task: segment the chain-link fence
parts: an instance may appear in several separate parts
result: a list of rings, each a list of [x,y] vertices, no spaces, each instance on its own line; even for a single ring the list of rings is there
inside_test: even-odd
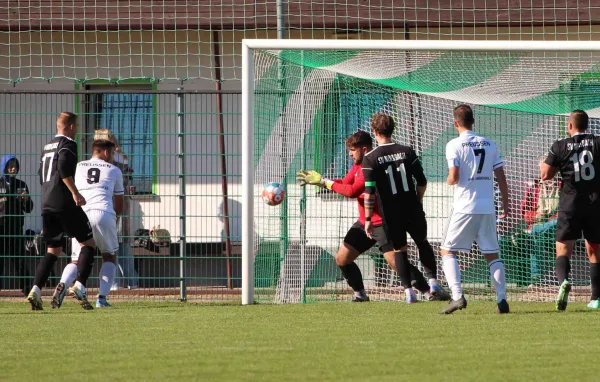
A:
[[[125,195],[125,211],[119,225],[120,248],[118,254],[117,278],[110,298],[137,299],[141,298],[164,299],[237,300],[239,295],[241,261],[239,247],[241,227],[239,125],[240,93],[236,91],[191,92],[181,91],[162,92],[139,85],[116,89],[109,86],[98,85],[68,92],[0,92],[0,151],[2,155],[0,189],[0,298],[19,297],[31,287],[36,264],[47,251],[41,237],[41,188],[38,174],[40,153],[43,147],[56,134],[56,117],[62,111],[73,111],[79,115],[79,130],[77,138],[80,160],[89,159],[94,133],[100,129],[110,129],[119,142],[120,149],[115,160],[124,165]],[[70,243],[66,242],[65,255],[60,258],[44,291],[49,294],[58,281],[63,268],[70,260]],[[98,258],[89,285],[92,295],[98,284],[98,272],[102,258]]]

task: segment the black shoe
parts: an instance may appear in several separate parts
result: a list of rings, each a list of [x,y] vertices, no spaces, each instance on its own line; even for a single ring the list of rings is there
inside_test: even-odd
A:
[[[429,297],[429,301],[450,301],[451,299],[451,295],[440,286],[436,286],[431,288],[431,292]]]
[[[354,302],[366,302],[370,301],[369,297],[367,296],[363,296],[361,297],[353,297],[355,298],[351,301]]]
[[[452,314],[454,311],[459,310],[465,309],[467,306],[467,302],[463,295],[462,294],[459,300],[453,300],[439,313],[442,314]]]
[[[498,304],[498,313],[501,314],[505,314],[509,313],[509,305],[505,299],[502,299]]]

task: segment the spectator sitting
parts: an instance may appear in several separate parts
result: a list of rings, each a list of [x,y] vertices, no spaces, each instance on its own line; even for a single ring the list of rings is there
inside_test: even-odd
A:
[[[5,256],[0,259],[0,275],[2,275],[7,256],[9,256],[17,272],[19,288],[21,288],[26,296],[31,286],[29,284],[31,278],[24,255],[25,245],[25,239],[23,234],[24,220],[24,214],[32,211],[33,207],[33,203],[29,195],[29,191],[26,183],[16,177],[19,171],[20,166],[19,162],[15,156],[9,154],[3,156],[0,165],[2,172],[0,179],[0,256]]]
[[[544,182],[537,178],[528,188],[521,204],[521,213],[524,221],[527,226],[526,232],[529,236],[529,246],[532,284],[536,284],[543,276],[547,270],[545,265],[552,262],[551,259],[546,259],[545,252],[554,248],[554,238],[557,221],[560,188],[560,184],[556,179]],[[545,158],[543,157],[539,160],[540,168],[544,162]]]

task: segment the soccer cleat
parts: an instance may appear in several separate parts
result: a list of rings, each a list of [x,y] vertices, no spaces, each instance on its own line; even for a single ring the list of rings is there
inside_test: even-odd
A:
[[[405,302],[408,304],[413,304],[418,302],[417,298],[415,294],[410,294],[405,297]]]
[[[370,301],[369,297],[365,295],[366,296],[360,296],[362,297],[355,296],[352,302],[366,302]]]
[[[88,302],[86,291],[80,289],[76,286],[74,286],[69,289],[75,295],[73,296],[77,299],[84,310],[92,310],[93,306]]]
[[[568,280],[564,280],[560,287],[559,288],[559,293],[556,302],[556,309],[559,311],[565,311],[568,303],[568,299],[569,293],[571,289],[571,285]]]
[[[96,302],[96,308],[110,308],[112,305],[107,302],[106,298],[98,298]]]
[[[600,309],[600,299],[596,299],[598,300],[592,300],[588,303],[587,307],[591,309]]]
[[[32,289],[29,293],[27,299],[27,300],[31,305],[32,310],[35,311],[39,311],[43,310],[42,303],[41,295],[37,293]]]
[[[59,282],[54,292],[52,297],[51,304],[52,308],[60,308],[67,293],[67,289],[65,284],[63,282]]]
[[[431,287],[430,292],[429,301],[447,301],[451,300],[451,297],[449,293],[444,290],[441,286],[437,285]]]
[[[459,300],[451,300],[447,306],[439,313],[442,314],[451,314],[457,310],[461,310],[466,308],[467,306],[467,302],[463,295],[462,294]]]
[[[498,311],[496,311],[500,314],[505,314],[509,313],[509,305],[505,299],[503,299],[499,302],[498,303]]]

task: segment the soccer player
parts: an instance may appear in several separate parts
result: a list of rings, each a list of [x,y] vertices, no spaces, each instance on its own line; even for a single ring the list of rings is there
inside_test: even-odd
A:
[[[502,214],[498,216],[499,220],[504,218],[509,214],[508,187],[503,168],[503,162],[495,144],[492,140],[478,135],[472,131],[475,120],[470,106],[462,104],[454,108],[454,125],[460,136],[452,140],[446,146],[446,158],[448,162],[449,172],[447,183],[456,186],[454,194],[453,210],[441,250],[443,269],[452,294],[452,300],[441,313],[450,314],[457,310],[466,308],[467,304],[462,291],[459,266],[456,256],[456,252],[470,252],[473,241],[477,242],[488,264],[491,276],[496,292],[499,313],[509,313],[509,306],[506,300],[506,286],[504,266],[498,255],[499,249],[496,226],[496,217],[494,199],[494,174],[502,197]]]
[[[392,244],[386,237],[382,219],[378,212],[377,206],[375,206],[371,220],[374,227],[372,237],[368,237],[365,231],[365,217],[364,200],[365,182],[361,167],[365,154],[372,150],[372,138],[366,131],[358,131],[346,138],[346,145],[354,164],[346,176],[342,179],[331,180],[324,178],[315,171],[301,171],[297,173],[297,178],[302,186],[310,184],[329,189],[348,198],[356,198],[358,202],[359,214],[359,219],[355,222],[346,235],[336,255],[336,262],[349,285],[354,290],[354,297],[353,302],[359,302],[370,301],[365,291],[361,272],[355,261],[359,256],[377,243],[391,268],[397,272]],[[421,273],[414,265],[410,264],[411,278],[417,289],[429,296],[429,300],[440,300],[449,299],[449,295],[438,284],[435,273],[426,268],[426,272],[430,278],[430,286]],[[408,303],[415,302],[414,295],[410,295],[407,299]]]
[[[585,132],[588,127],[589,119],[587,114],[581,110],[575,110],[570,115],[568,122],[567,131],[570,137],[554,142],[541,169],[541,181],[551,180],[559,171],[562,178],[562,186],[559,202],[559,209],[556,230],[556,252],[555,273],[560,284],[558,296],[556,302],[556,309],[563,312],[566,308],[571,285],[569,281],[570,271],[570,258],[572,254],[575,241],[583,236],[590,264],[591,292],[591,300],[587,307],[593,309],[600,309],[600,272],[599,268],[600,254],[600,225],[598,220],[600,215],[600,174],[600,153],[600,137]]]
[[[77,163],[77,145],[74,139],[77,132],[78,123],[76,114],[69,112],[62,112],[57,119],[57,134],[43,149],[40,160],[39,176],[42,187],[42,214],[43,236],[48,246],[48,251],[38,264],[34,280],[34,285],[27,298],[33,310],[42,310],[41,289],[45,284],[58,257],[62,252],[62,242],[64,235],[77,238],[81,248],[81,253],[77,267],[78,275],[74,291],[83,308],[87,310],[93,309],[87,300],[85,285],[93,266],[95,251],[95,244],[91,227],[88,219],[81,207],[86,204],[85,198],[81,195],[74,182],[75,171]]]
[[[411,269],[407,251],[407,232],[411,235],[418,249],[420,260],[425,269],[431,285],[435,291],[439,285],[436,278],[437,266],[433,250],[426,238],[427,232],[427,225],[422,203],[427,183],[420,161],[412,148],[392,142],[391,137],[395,127],[394,119],[389,115],[378,113],[371,118],[371,126],[379,146],[364,155],[362,166],[365,183],[364,205],[365,209],[365,232],[368,237],[374,239],[376,234],[374,217],[376,194],[378,194],[385,235],[390,242],[389,248],[402,285],[405,289],[407,301],[417,300],[411,282]]]
[[[116,144],[108,140],[95,140],[92,147],[92,159],[78,163],[75,175],[75,184],[87,201],[83,208],[92,226],[94,239],[102,255],[103,261],[100,271],[100,278],[99,293],[96,303],[96,308],[104,308],[112,306],[105,300],[114,281],[116,265],[116,253],[119,247],[117,229],[117,217],[123,213],[124,195],[123,177],[120,169],[112,163]],[[52,301],[52,308],[59,308],[62,304],[67,289],[73,282],[77,275],[77,264],[81,253],[79,244],[74,237],[72,243],[72,262],[65,267],[60,281],[56,288]]]

